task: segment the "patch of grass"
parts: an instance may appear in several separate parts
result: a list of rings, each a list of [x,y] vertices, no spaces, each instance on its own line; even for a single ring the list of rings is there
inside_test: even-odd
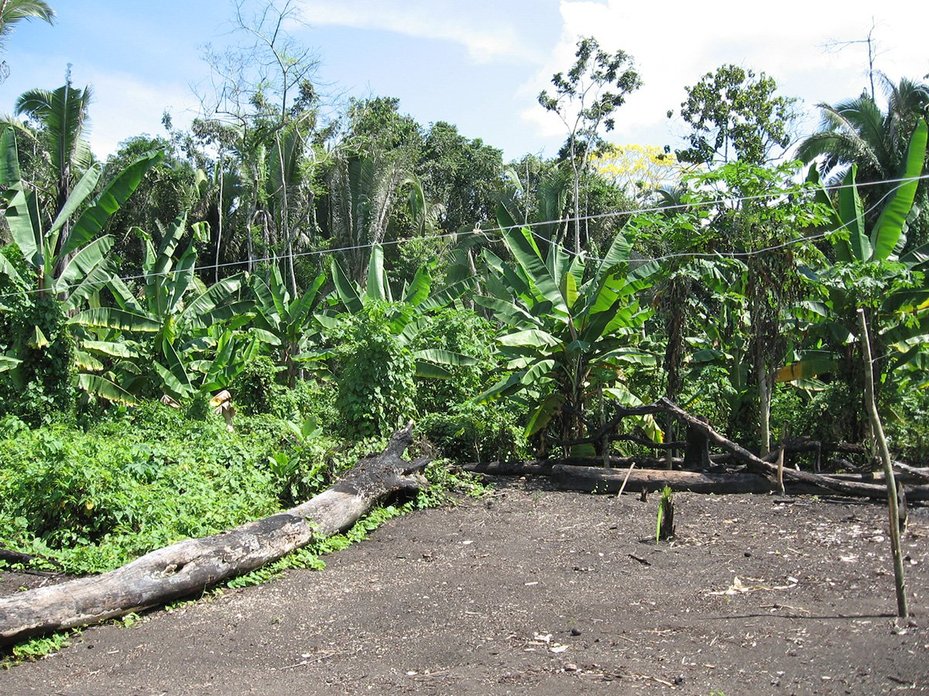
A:
[[[9,653],[0,657],[0,669],[9,669],[23,662],[34,661],[55,653],[68,646],[72,637],[80,634],[80,629],[55,633],[47,636],[32,639],[13,646]]]

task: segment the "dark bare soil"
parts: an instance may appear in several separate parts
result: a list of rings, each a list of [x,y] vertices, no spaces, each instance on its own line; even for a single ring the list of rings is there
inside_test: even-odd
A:
[[[530,484],[501,482],[493,495],[449,509],[418,513],[388,523],[365,542],[329,558],[324,572],[299,571],[257,588],[235,591],[170,612],[156,611],[131,628],[111,625],[87,630],[60,654],[0,673],[0,694],[138,695],[161,694],[559,694],[675,693],[700,695],[929,693],[929,510],[914,510],[905,543],[910,600],[916,626],[899,630],[894,625],[895,604],[884,508],[878,504],[766,496],[676,495],[677,540],[656,545],[653,540],[657,502],[544,490]],[[3,576],[7,590],[24,578]]]

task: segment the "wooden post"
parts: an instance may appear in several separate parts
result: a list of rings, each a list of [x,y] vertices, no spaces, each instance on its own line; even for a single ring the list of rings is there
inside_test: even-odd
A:
[[[906,620],[909,615],[906,594],[906,587],[900,539],[900,525],[897,490],[891,458],[880,420],[874,393],[874,379],[868,329],[864,309],[858,309],[865,369],[865,393],[872,431],[882,460],[887,490],[890,536],[894,570],[898,617]]]

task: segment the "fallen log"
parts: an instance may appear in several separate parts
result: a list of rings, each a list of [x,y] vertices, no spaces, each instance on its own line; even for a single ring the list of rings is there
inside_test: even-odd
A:
[[[557,464],[552,467],[552,477],[562,488],[587,492],[617,493],[628,475],[624,490],[635,492],[660,490],[667,485],[675,491],[722,494],[739,493],[768,493],[775,489],[765,477],[749,473],[710,473],[661,469],[644,469],[634,468],[628,471],[564,464]]]
[[[552,460],[536,460],[528,462],[514,461],[496,461],[464,464],[462,467],[465,471],[492,476],[507,476],[514,475],[519,476],[540,475],[547,476],[551,474]]]
[[[899,472],[910,477],[924,481],[929,481],[929,468],[915,467],[896,460],[893,464],[893,468]]]
[[[650,406],[656,412],[670,413],[680,420],[704,432],[710,442],[728,451],[751,472],[772,477],[777,475],[777,466],[760,458],[736,443],[729,440],[716,431],[708,424],[688,413],[666,398],[662,398]],[[782,471],[785,479],[802,483],[825,490],[851,496],[882,499],[886,497],[886,487],[882,485],[841,480],[819,474],[786,468]],[[906,490],[907,497],[911,500],[922,500],[929,499],[929,486],[915,486]]]
[[[96,623],[200,593],[212,586],[275,561],[313,541],[348,529],[375,504],[390,495],[418,490],[426,482],[420,473],[429,460],[406,461],[401,456],[412,441],[412,424],[394,434],[384,452],[366,456],[333,486],[310,500],[288,510],[216,535],[183,541],[147,554],[124,566],[104,574],[28,591],[0,599],[0,646],[34,636]]]

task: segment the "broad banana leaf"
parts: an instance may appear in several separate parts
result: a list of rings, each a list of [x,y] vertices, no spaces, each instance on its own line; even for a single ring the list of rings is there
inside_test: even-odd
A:
[[[331,273],[336,292],[341,302],[350,313],[357,314],[363,307],[363,303],[359,294],[353,282],[347,277],[336,259],[334,257],[331,264]]]
[[[6,372],[14,369],[22,363],[22,360],[13,357],[5,354],[0,354],[0,372]]]
[[[900,183],[884,206],[872,232],[871,243],[876,259],[883,260],[890,257],[903,233],[907,218],[911,211],[923,169],[929,135],[929,127],[924,119],[919,119],[909,144],[901,178],[907,180]]]
[[[843,228],[848,234],[847,242],[843,236],[835,243],[842,249],[847,245],[850,250],[852,258],[859,261],[867,261],[871,258],[873,251],[871,241],[866,231],[863,204],[856,185],[857,165],[853,164],[844,181],[838,197],[839,215]]]
[[[541,294],[544,299],[552,303],[554,310],[564,315],[568,315],[568,309],[556,279],[543,260],[529,230],[524,228],[509,231],[504,234],[504,242],[530,281]]]
[[[528,422],[524,430],[524,436],[528,438],[543,430],[547,427],[564,402],[564,396],[560,393],[551,393],[532,411]]]
[[[78,386],[83,390],[93,395],[115,403],[122,403],[128,405],[137,405],[136,399],[128,392],[121,387],[110,380],[102,376],[83,373],[78,375]]]
[[[404,294],[404,302],[414,306],[419,306],[428,298],[431,287],[431,279],[428,272],[425,268],[418,268],[415,273],[411,282]]]
[[[62,254],[67,254],[83,245],[100,233],[107,222],[139,187],[146,172],[164,157],[161,151],[152,151],[138,158],[115,176],[105,187],[93,205],[82,213],[73,227],[68,240],[62,250]]]
[[[825,351],[808,351],[803,353],[800,359],[779,369],[775,376],[775,381],[779,383],[810,379],[826,373],[834,372],[837,368],[838,362],[835,355]]]
[[[10,279],[14,285],[21,287],[25,285],[25,281],[7,258],[0,253],[0,275],[4,275]]]
[[[554,348],[560,346],[561,342],[555,337],[541,329],[530,329],[499,337],[498,340],[503,346],[541,348],[544,347]]]
[[[441,349],[425,349],[413,353],[416,359],[442,365],[446,365],[456,367],[465,367],[477,365],[478,361],[474,357],[454,352]]]
[[[117,341],[105,341],[83,340],[80,345],[83,350],[102,354],[114,358],[135,359],[140,357],[138,351],[134,348],[132,343],[123,340]]]
[[[110,307],[88,309],[80,312],[70,319],[67,323],[96,328],[103,328],[144,333],[156,333],[162,328],[161,324],[148,316],[134,312]]]
[[[384,268],[383,248],[378,244],[372,246],[368,264],[367,281],[365,292],[366,296],[369,300],[384,301],[388,301],[390,298],[389,288],[387,284]]]

